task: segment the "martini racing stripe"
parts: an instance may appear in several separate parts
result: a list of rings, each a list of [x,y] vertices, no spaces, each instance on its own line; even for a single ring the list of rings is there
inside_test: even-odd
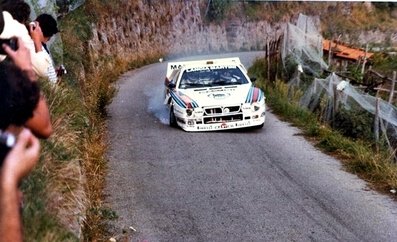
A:
[[[252,103],[257,102],[261,100],[264,98],[264,94],[263,93],[260,89],[255,87],[251,87],[247,95],[247,97],[245,101],[247,103]]]
[[[200,106],[194,101],[187,96],[182,93],[177,93],[173,91],[170,92],[172,98],[176,104],[183,108],[196,108]]]

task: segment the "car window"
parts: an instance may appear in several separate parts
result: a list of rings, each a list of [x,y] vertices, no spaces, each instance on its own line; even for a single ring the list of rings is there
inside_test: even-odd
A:
[[[202,87],[209,87],[231,85],[239,85],[249,83],[249,82],[245,76],[239,68],[235,66],[213,66],[209,67],[186,68],[183,72],[179,85],[179,89],[184,89]]]

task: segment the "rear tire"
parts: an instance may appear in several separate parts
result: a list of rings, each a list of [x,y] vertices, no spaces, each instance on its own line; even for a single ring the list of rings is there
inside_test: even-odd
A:
[[[173,108],[173,106],[170,107],[169,116],[169,125],[172,127],[178,127],[176,119]]]

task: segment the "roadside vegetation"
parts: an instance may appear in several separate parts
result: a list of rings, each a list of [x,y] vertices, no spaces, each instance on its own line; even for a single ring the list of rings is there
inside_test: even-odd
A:
[[[367,181],[371,187],[388,194],[397,188],[397,165],[395,153],[383,138],[376,142],[373,128],[374,124],[374,116],[355,107],[349,110],[341,108],[334,118],[333,123],[329,124],[324,122],[326,100],[320,101],[320,106],[313,112],[299,105],[304,92],[297,88],[291,88],[287,83],[294,74],[296,67],[286,65],[285,69],[276,69],[272,66],[269,68],[277,71],[268,79],[268,64],[274,66],[274,61],[269,64],[267,58],[257,60],[249,70],[251,75],[258,77],[256,84],[262,88],[267,94],[267,101],[272,111],[282,119],[291,123],[301,129],[303,135],[320,149],[340,159],[343,163],[346,170],[357,175]],[[328,13],[321,15],[321,25],[324,37],[332,38],[336,35],[350,36],[350,43],[354,43],[355,39],[354,32],[358,33],[361,30],[376,30],[381,29],[386,32],[391,30],[397,23],[396,19],[397,9],[395,3],[375,3],[370,10],[365,4],[349,4],[354,7],[348,8],[345,4],[333,3],[327,7]],[[394,55],[385,53],[376,53],[372,61],[372,68],[387,76],[396,71],[397,61]],[[348,72],[344,73],[354,80],[362,81],[363,75],[357,71],[356,65],[348,67]],[[303,74],[302,83],[310,83],[314,78]],[[389,42],[385,41],[381,46],[385,50],[393,49]],[[291,3],[293,8],[301,8],[301,3]],[[314,5],[305,9],[309,12],[320,5]],[[372,11],[368,17],[368,11]],[[260,12],[253,13],[260,14]]]
[[[107,149],[106,130],[106,108],[116,91],[112,83],[124,72],[153,62],[158,59],[158,56],[139,56],[132,59],[122,59],[115,55],[111,56],[101,55],[99,59],[94,59],[88,52],[88,42],[92,37],[92,24],[112,13],[125,11],[124,6],[111,1],[91,0],[86,0],[82,6],[64,16],[59,21],[63,43],[63,62],[69,73],[63,77],[61,83],[55,88],[42,81],[42,87],[50,107],[54,132],[50,139],[41,142],[42,148],[40,163],[28,178],[22,185],[24,196],[23,221],[24,225],[24,237],[26,241],[82,241],[104,241],[108,240],[108,221],[116,218],[117,214],[104,204],[104,198],[103,191],[107,165],[105,154]]]
[[[267,103],[272,111],[283,120],[289,122],[302,130],[302,134],[317,147],[329,154],[341,160],[347,171],[357,175],[368,182],[371,187],[385,193],[390,194],[390,190],[397,188],[397,166],[394,154],[389,151],[386,145],[377,144],[368,136],[372,134],[372,130],[363,130],[363,116],[347,113],[350,126],[344,128],[350,132],[344,133],[339,130],[332,128],[329,124],[322,122],[320,112],[313,113],[299,105],[300,98],[302,97],[302,91],[295,89],[291,89],[284,80],[278,79],[274,82],[270,82],[266,77],[267,63],[266,59],[258,59],[249,70],[250,75],[258,77],[256,84],[265,91],[267,98]],[[343,127],[345,119],[339,119],[339,125]]]
[[[24,235],[26,241],[81,241],[76,235],[80,236],[84,235],[84,241],[107,241],[107,227],[106,222],[118,216],[104,204],[103,190],[107,165],[105,154],[107,147],[106,132],[106,108],[115,93],[113,82],[123,73],[129,70],[153,62],[154,57],[129,60],[124,60],[114,56],[103,56],[98,60],[92,60],[88,52],[87,42],[92,36],[91,23],[97,22],[97,16],[107,16],[109,9],[116,8],[112,2],[108,3],[98,0],[88,0],[83,6],[67,15],[59,21],[63,43],[63,60],[68,72],[63,78],[58,87],[54,88],[43,81],[41,84],[50,107],[54,132],[50,139],[42,142],[42,154],[39,165],[24,183],[23,188],[25,199],[23,218],[25,226]],[[83,224],[83,231],[79,226]]]

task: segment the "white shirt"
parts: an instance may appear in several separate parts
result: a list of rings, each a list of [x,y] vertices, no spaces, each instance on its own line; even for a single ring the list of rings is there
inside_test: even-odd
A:
[[[55,70],[52,60],[49,54],[44,50],[37,52],[35,50],[35,46],[33,41],[29,34],[28,30],[24,25],[13,19],[10,13],[3,11],[4,24],[4,28],[2,33],[0,34],[0,38],[8,38],[17,37],[21,38],[23,43],[30,51],[31,58],[32,64],[33,69],[38,76],[48,79],[52,82],[54,80],[50,80],[50,76]],[[4,55],[0,55],[0,61],[2,61],[7,57]],[[51,75],[51,79],[54,78]],[[55,75],[56,78],[56,72]]]

